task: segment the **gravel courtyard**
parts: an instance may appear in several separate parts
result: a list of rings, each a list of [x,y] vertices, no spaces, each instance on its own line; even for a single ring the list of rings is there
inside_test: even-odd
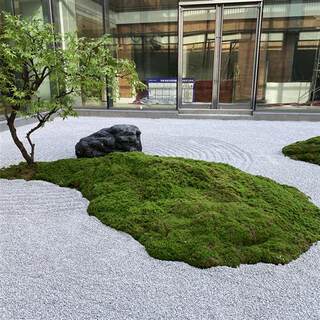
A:
[[[0,179],[0,319],[8,320],[65,319],[162,319],[229,320],[266,319],[271,320],[320,319],[320,242],[296,260],[285,266],[277,266],[268,264],[242,265],[238,268],[219,267],[203,270],[178,262],[159,261],[148,256],[143,247],[130,236],[105,226],[95,218],[88,216],[86,210],[88,203],[79,192],[39,181],[28,182],[21,180],[9,181]],[[169,155],[229,163],[245,171],[269,177],[279,182],[294,186],[307,194],[316,205],[320,206],[320,166],[291,160],[282,155],[281,148],[292,142],[320,135],[320,124],[307,122],[272,122],[201,120],[98,118],[82,118],[64,120],[57,119],[35,134],[37,160],[51,160],[74,157],[74,145],[80,138],[105,127],[120,123],[137,124],[141,130],[144,152],[151,154]],[[7,166],[22,161],[7,132],[0,132],[0,166]],[[18,129],[21,135],[31,126],[25,126]]]

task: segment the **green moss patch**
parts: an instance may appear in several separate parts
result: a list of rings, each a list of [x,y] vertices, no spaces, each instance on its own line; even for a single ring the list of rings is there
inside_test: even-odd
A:
[[[64,187],[77,188],[90,202],[88,212],[107,225],[130,234],[143,245],[151,256],[165,260],[183,261],[191,265],[203,268],[215,266],[237,266],[242,263],[252,264],[260,262],[279,264],[287,263],[296,258],[320,238],[320,209],[311,203],[306,196],[295,188],[279,184],[269,179],[245,173],[229,165],[177,158],[150,156],[140,153],[113,153],[102,158],[84,159],[69,159],[50,162],[41,162],[31,168],[21,164],[0,171],[0,178],[22,178],[48,181]]]
[[[303,141],[300,141],[287,146],[282,149],[283,153],[287,156],[295,160],[299,160],[308,162],[320,165],[320,136]]]

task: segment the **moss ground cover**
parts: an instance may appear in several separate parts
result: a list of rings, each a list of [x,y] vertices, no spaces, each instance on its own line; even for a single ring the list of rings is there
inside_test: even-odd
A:
[[[299,160],[308,162],[320,165],[320,136],[303,141],[299,141],[283,148],[283,153],[287,156],[295,160]]]
[[[149,254],[157,259],[183,261],[194,266],[204,268],[221,265],[234,267],[242,263],[253,264],[259,262],[282,264],[291,261],[309,248],[311,244],[320,239],[320,209],[311,203],[305,195],[294,188],[279,184],[269,179],[245,173],[229,165],[184,159],[149,156],[142,153],[113,153],[101,158],[85,159],[68,159],[51,162],[41,162],[30,168],[23,164],[0,170],[0,178],[23,178],[29,180],[45,180],[64,187],[77,188],[90,202],[88,212],[105,224],[130,234],[144,246]]]

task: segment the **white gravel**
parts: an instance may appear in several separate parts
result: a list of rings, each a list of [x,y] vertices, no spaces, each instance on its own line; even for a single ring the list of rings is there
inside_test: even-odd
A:
[[[64,189],[50,183],[0,180],[0,319],[60,319],[194,319],[198,320],[289,319],[320,319],[320,243],[315,245],[298,259],[285,266],[278,266],[267,264],[243,265],[237,269],[222,267],[200,270],[179,262],[160,261],[149,257],[142,246],[128,235],[105,226],[86,213],[88,202],[76,190]],[[280,182],[295,186],[310,196],[313,202],[320,206],[320,166],[286,159],[281,153],[281,148],[289,143],[320,134],[320,123],[296,122],[274,122],[148,119],[80,118],[65,121],[57,120],[36,134],[38,160],[50,160],[74,156],[74,144],[82,137],[104,127],[119,123],[134,123],[142,129],[144,151],[151,154],[175,155],[229,163],[251,173],[264,175]],[[8,132],[0,132],[0,165],[5,166],[19,162],[21,158],[10,140]],[[22,133],[28,126],[18,129]]]

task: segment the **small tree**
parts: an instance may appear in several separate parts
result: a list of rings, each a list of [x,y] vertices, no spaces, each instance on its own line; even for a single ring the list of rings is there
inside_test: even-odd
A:
[[[76,34],[72,33],[62,36],[54,31],[52,24],[46,24],[37,19],[24,20],[19,17],[3,13],[3,25],[0,34],[0,98],[5,110],[5,117],[13,140],[28,164],[34,164],[35,145],[30,136],[56,116],[64,117],[77,115],[72,106],[75,95],[89,98],[99,96],[107,84],[113,93],[118,92],[118,78],[126,78],[133,91],[143,86],[139,80],[136,72],[134,63],[127,60],[114,58],[110,49],[112,42],[110,37],[106,36],[96,39],[78,38]],[[36,118],[36,124],[26,135],[28,148],[18,136],[15,123],[17,116],[32,117]],[[39,90],[49,78],[53,87],[50,100],[41,97]],[[63,40],[67,44],[65,49],[60,48]],[[109,79],[106,85],[105,78]]]

